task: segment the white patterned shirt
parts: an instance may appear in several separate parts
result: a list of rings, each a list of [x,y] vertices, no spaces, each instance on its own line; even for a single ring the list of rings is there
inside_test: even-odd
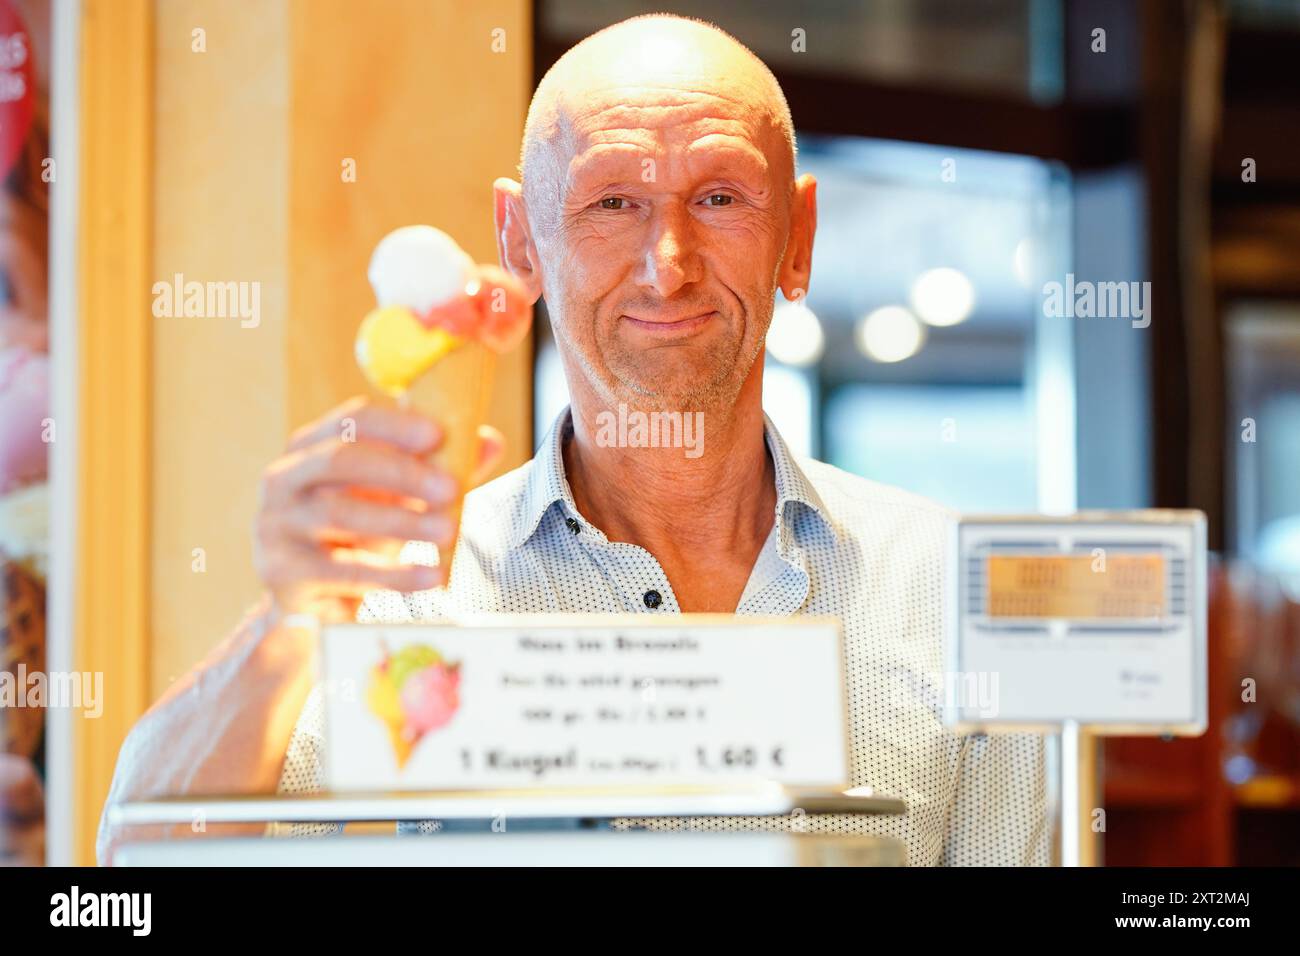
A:
[[[765,438],[774,466],[777,500],[774,523],[735,611],[741,615],[831,615],[841,620],[845,639],[852,758],[851,783],[904,799],[906,815],[806,814],[796,823],[802,832],[881,835],[903,841],[909,865],[1048,865],[1050,859],[1043,738],[1028,734],[958,735],[942,725],[944,552],[951,511],[918,496],[846,473],[822,462],[794,459],[769,418]],[[572,431],[568,408],[558,417],[532,461],[466,495],[460,541],[455,552],[449,589],[408,593],[378,591],[368,594],[357,619],[389,623],[432,620],[465,612],[679,614],[672,587],[654,555],[635,544],[611,541],[579,513],[565,476],[562,448]],[[311,695],[290,741],[280,785],[281,793],[321,790],[322,702],[319,688]],[[614,828],[780,830],[796,826],[786,817],[614,820]],[[338,832],[339,824],[315,824],[273,828],[291,834]],[[429,833],[444,829],[440,821],[398,825],[400,831]],[[427,545],[411,544],[403,554],[414,560]]]

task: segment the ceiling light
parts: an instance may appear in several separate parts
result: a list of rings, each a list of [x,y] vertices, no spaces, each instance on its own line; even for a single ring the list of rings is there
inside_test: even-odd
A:
[[[775,308],[766,339],[766,348],[776,360],[788,366],[805,367],[816,363],[824,351],[825,338],[821,325],[815,314],[803,303],[783,302]]]
[[[917,316],[929,325],[939,327],[953,326],[965,320],[972,312],[975,300],[973,286],[967,277],[957,269],[947,267],[931,268],[918,276],[912,286],[910,300]]]
[[[915,354],[925,342],[925,329],[912,312],[902,306],[892,305],[879,308],[865,316],[858,323],[855,336],[858,347],[867,357],[879,362],[891,363],[901,361]]]

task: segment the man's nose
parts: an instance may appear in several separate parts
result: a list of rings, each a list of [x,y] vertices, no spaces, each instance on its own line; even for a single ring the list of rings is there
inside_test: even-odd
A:
[[[651,288],[661,297],[667,298],[677,292],[683,285],[700,280],[701,265],[694,235],[694,224],[688,212],[678,204],[655,209],[651,222],[648,242],[638,280],[642,286]]]

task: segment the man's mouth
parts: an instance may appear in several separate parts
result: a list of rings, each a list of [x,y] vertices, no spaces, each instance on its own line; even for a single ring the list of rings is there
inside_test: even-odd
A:
[[[673,338],[691,335],[705,327],[717,314],[716,310],[685,316],[633,316],[625,314],[621,317],[639,331],[661,338]]]

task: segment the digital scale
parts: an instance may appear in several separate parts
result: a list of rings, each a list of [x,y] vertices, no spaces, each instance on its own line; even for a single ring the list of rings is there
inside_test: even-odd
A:
[[[1060,734],[1062,820],[1079,820],[1079,734],[1200,736],[1207,722],[1207,560],[1205,515],[1192,510],[1144,510],[1125,512],[1082,512],[1069,516],[966,516],[954,523],[949,550],[946,603],[947,690],[944,722],[962,732],[1031,732]],[[1077,863],[1079,831],[1062,825],[1062,864]]]

